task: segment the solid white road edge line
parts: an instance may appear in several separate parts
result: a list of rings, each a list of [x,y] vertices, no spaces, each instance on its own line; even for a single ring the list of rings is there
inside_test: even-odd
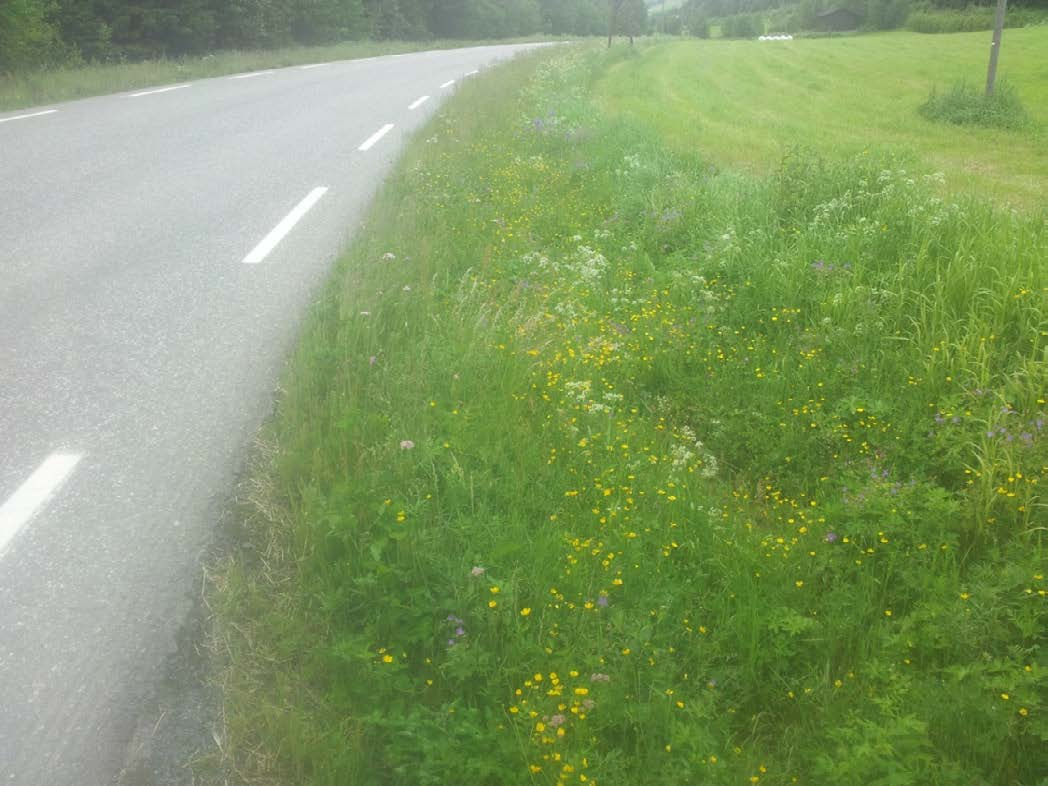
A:
[[[274,73],[275,69],[269,69],[265,70],[235,75],[228,78],[230,79],[244,79],[251,78],[263,75]]]
[[[36,470],[0,508],[0,556],[2,556],[5,548],[22,527],[42,508],[70,475],[82,457],[82,454],[68,453],[53,453]]]
[[[52,109],[33,113],[4,118],[0,118],[0,123],[1,123],[29,118],[52,114],[57,112],[59,110]]]
[[[358,147],[358,151],[364,152],[368,150],[372,147],[384,136],[391,130],[394,128],[394,124],[386,124]]]
[[[281,241],[305,215],[324,195],[328,191],[327,187],[318,187],[313,190],[241,261],[245,264],[256,264],[264,260]]]
[[[424,95],[409,105],[409,110],[413,110],[417,108],[427,101],[431,97],[427,95]]]
[[[456,80],[452,79],[440,85],[440,89],[446,88],[454,84]]]
[[[313,64],[309,64],[298,66],[299,69],[305,70],[312,69],[325,66],[330,65],[330,63],[315,63]]]
[[[190,83],[182,84],[155,89],[129,94],[128,97],[133,98],[168,92],[190,87]]]
[[[465,76],[471,76],[475,75],[479,73],[479,69],[477,69],[466,73]]]

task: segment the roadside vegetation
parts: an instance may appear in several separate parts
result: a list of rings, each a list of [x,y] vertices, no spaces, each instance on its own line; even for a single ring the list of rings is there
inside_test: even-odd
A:
[[[946,187],[925,151],[857,150],[831,134],[820,147],[791,145],[750,173],[739,170],[709,134],[692,139],[609,108],[608,95],[669,101],[682,80],[675,47],[610,53],[577,47],[531,56],[465,85],[410,147],[308,320],[261,448],[244,526],[245,546],[217,575],[210,596],[226,698],[223,750],[245,781],[277,784],[957,784],[1039,784],[1048,770],[1048,611],[1043,487],[1048,481],[1048,232],[1042,207],[1015,211]],[[775,49],[782,74],[797,76],[810,50]],[[899,128],[915,124],[915,107],[898,101],[890,109]],[[800,126],[811,105],[796,103],[779,117]],[[880,76],[848,86],[876,97]],[[708,59],[689,81],[716,80]],[[673,75],[636,81],[637,68]],[[702,129],[701,102],[689,122]]]

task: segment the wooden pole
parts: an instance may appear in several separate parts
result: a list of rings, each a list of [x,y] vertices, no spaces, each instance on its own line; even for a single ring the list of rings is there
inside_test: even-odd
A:
[[[608,40],[607,45],[609,49],[612,44],[613,31],[615,16],[615,4],[616,0],[608,0]]]
[[[1006,10],[1007,0],[998,0],[995,19],[995,24],[987,75],[986,88],[985,92],[987,96],[992,96],[994,91],[999,53]]]

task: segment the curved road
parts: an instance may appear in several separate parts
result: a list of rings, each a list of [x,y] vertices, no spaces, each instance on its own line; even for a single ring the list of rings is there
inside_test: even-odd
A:
[[[0,786],[102,786],[117,778],[139,716],[150,699],[199,584],[200,562],[254,434],[272,407],[273,391],[302,314],[406,137],[459,81],[527,47],[505,46],[429,52],[266,71],[0,114]]]

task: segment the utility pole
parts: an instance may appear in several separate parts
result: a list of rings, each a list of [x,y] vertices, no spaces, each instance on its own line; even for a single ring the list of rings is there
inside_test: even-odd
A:
[[[995,23],[986,83],[986,88],[985,92],[988,97],[993,95],[996,78],[998,59],[1005,17],[1007,0],[998,0],[996,12]]]

